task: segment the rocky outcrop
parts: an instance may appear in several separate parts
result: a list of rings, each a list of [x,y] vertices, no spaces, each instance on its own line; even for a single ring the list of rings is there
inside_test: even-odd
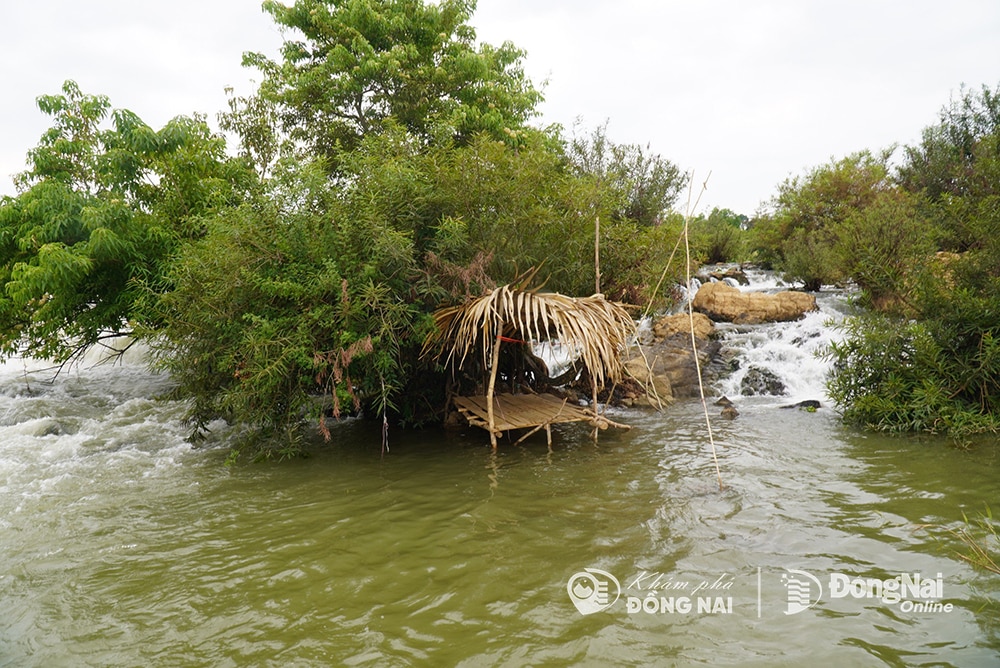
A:
[[[777,396],[786,394],[786,387],[779,377],[771,371],[765,368],[750,366],[740,383],[741,393],[743,396],[766,395],[772,395]]]
[[[626,365],[630,374],[646,391],[646,396],[630,397],[632,402],[657,406],[669,404],[673,398],[699,396],[698,376],[691,344],[691,319],[687,313],[663,317],[652,326],[653,339],[643,344]],[[705,315],[696,312],[693,316],[698,358],[706,384],[709,376],[718,372],[716,361],[721,345],[711,338],[714,331],[714,323]]]
[[[750,281],[741,266],[717,266],[712,267],[704,267],[697,273],[697,278],[704,283],[714,280],[726,282],[726,278],[741,285],[750,286]]]
[[[655,340],[662,341],[678,333],[682,333],[690,337],[690,331],[693,322],[693,328],[697,339],[708,339],[714,331],[715,326],[711,319],[702,313],[694,313],[689,317],[689,313],[679,313],[672,315],[664,316],[652,325],[652,331]]]
[[[758,324],[770,322],[781,322],[797,320],[807,312],[817,310],[816,298],[808,293],[788,291],[772,294],[753,292],[744,292],[723,282],[711,282],[703,285],[698,291],[692,303],[694,309],[706,315],[713,320],[731,322],[738,324]]]
[[[629,375],[634,378],[642,389],[631,396],[626,396],[623,402],[627,405],[634,405],[638,403],[647,404],[655,408],[668,405],[673,401],[673,388],[668,374],[664,373],[664,369],[650,367],[645,359],[641,356],[636,356],[629,360],[625,366]],[[643,391],[645,396],[641,396]]]

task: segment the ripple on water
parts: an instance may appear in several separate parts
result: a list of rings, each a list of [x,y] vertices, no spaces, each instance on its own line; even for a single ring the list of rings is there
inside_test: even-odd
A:
[[[31,394],[8,390],[24,379],[0,372],[0,508],[0,595],[5,613],[0,646],[14,665],[528,665],[687,665],[795,665],[817,660],[846,665],[926,663],[987,666],[1000,656],[997,579],[974,572],[952,554],[956,542],[915,528],[924,522],[952,523],[1000,493],[1000,462],[987,452],[957,453],[940,443],[862,437],[840,426],[833,414],[778,410],[783,398],[741,398],[739,419],[713,425],[723,487],[720,491],[700,403],[681,401],[662,414],[635,410],[615,415],[634,430],[602,433],[597,445],[577,426],[560,426],[551,450],[540,440],[491,452],[480,433],[392,432],[390,453],[382,457],[378,429],[360,421],[340,425],[333,445],[317,447],[309,460],[225,468],[225,425],[211,448],[195,449],[184,441],[183,404],[155,400],[166,380],[128,367],[85,371]],[[643,572],[694,585],[725,575],[732,580],[733,615],[628,614],[624,599],[600,614],[581,616],[567,596],[567,580],[585,567],[606,570],[626,586]],[[802,614],[784,615],[787,593],[779,578],[785,569],[882,577],[901,572],[941,573],[956,611],[948,616],[901,613],[878,602],[828,599]],[[758,618],[758,572],[764,605]],[[125,382],[106,374],[125,371]]]

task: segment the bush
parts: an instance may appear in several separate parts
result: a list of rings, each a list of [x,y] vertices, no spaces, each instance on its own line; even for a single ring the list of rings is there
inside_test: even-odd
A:
[[[921,198],[900,189],[894,189],[878,193],[873,202],[864,208],[850,213],[834,230],[835,238],[833,251],[830,261],[861,290],[860,304],[878,311],[914,314],[917,307],[912,296],[918,274],[922,272],[935,250],[935,230],[921,213]]]
[[[702,261],[711,264],[730,262],[743,262],[749,259],[748,233],[745,228],[750,224],[746,216],[736,214],[729,210],[716,208],[706,217],[697,217],[690,221],[690,233],[692,249]]]
[[[970,292],[958,290],[949,297],[955,308],[939,311],[937,317],[910,321],[874,313],[849,319],[843,325],[846,335],[842,343],[832,344],[833,371],[828,387],[831,398],[842,407],[846,420],[878,431],[939,433],[962,439],[975,434],[996,433],[1000,423],[996,412],[1000,404],[1000,322],[985,326],[973,313],[990,313],[983,308],[1000,308],[1000,300],[994,298],[989,306]]]

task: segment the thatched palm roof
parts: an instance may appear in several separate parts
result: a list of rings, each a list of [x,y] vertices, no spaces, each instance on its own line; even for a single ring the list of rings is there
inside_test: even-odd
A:
[[[600,295],[583,298],[574,298],[554,293],[543,293],[519,289],[504,285],[484,296],[468,301],[461,305],[439,309],[434,315],[438,330],[428,338],[425,350],[439,346],[439,357],[445,358],[445,363],[462,366],[471,350],[479,350],[482,355],[484,369],[489,368],[495,345],[501,336],[526,341],[556,340],[580,352],[580,358],[598,386],[620,381],[623,374],[622,353],[634,334],[635,326],[633,319],[621,305],[606,300]]]

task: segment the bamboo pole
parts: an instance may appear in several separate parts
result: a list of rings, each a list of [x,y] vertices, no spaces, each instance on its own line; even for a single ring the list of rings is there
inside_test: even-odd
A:
[[[595,294],[601,294],[601,283],[600,260],[600,219],[598,214],[595,219]]]
[[[499,329],[495,339],[491,362],[491,369],[486,396],[488,424],[490,435],[491,445],[494,450],[497,448],[497,439],[495,427],[494,406],[494,391],[499,361],[502,329]]]
[[[693,315],[693,296],[689,295],[687,306],[691,343],[699,389],[712,455],[717,475],[720,492],[725,489],[717,456],[717,451],[706,401],[701,368],[698,354]],[[690,205],[691,187],[689,182],[688,210],[685,216],[683,230],[683,236],[685,248],[686,264],[686,272],[685,279],[689,290],[691,285],[691,257],[689,243],[689,234],[690,220],[692,216],[692,209]],[[707,191],[707,182],[711,175],[711,170],[702,185],[702,190],[695,202],[695,209],[700,200],[701,192]]]

